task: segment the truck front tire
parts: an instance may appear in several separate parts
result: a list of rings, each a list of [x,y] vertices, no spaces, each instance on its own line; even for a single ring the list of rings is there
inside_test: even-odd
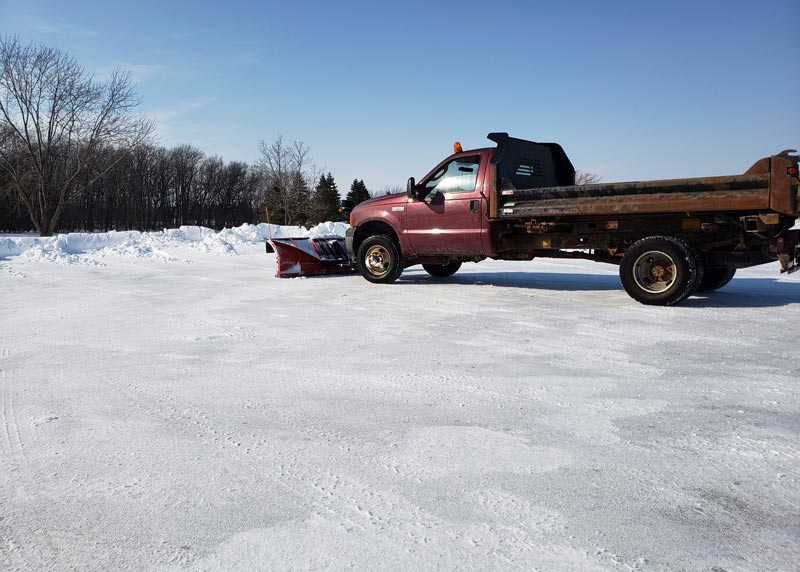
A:
[[[690,246],[676,238],[664,236],[656,236],[642,239],[633,244],[626,252],[620,264],[620,279],[625,290],[633,298],[643,304],[652,305],[672,305],[680,302],[695,292],[702,279],[703,268],[702,261]]]
[[[403,269],[399,250],[391,238],[385,235],[374,235],[365,239],[358,248],[357,259],[358,269],[363,277],[367,280],[374,283],[390,283],[396,281]]]

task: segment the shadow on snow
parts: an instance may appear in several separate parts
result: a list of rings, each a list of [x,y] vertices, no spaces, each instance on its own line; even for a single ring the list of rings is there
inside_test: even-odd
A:
[[[476,272],[459,274],[443,279],[432,277],[423,272],[405,272],[395,284],[401,285],[438,283],[438,284],[483,285],[513,288],[550,290],[557,291],[622,291],[622,287],[616,275],[551,273],[543,272]],[[732,282],[721,290],[706,294],[696,294],[681,303],[681,307],[694,308],[748,308],[784,306],[800,302],[800,283],[787,282],[771,278],[735,278]]]

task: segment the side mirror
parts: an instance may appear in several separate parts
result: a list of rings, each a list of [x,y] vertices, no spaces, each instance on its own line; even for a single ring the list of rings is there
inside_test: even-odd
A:
[[[407,197],[413,200],[417,200],[416,191],[416,183],[414,177],[410,177],[407,181],[406,189],[406,193]]]

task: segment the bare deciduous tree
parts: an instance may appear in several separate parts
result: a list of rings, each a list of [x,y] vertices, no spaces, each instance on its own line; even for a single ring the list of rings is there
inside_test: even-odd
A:
[[[602,177],[594,173],[577,170],[575,174],[575,185],[584,185],[597,183],[602,181]]]
[[[390,195],[399,194],[405,193],[405,187],[401,185],[386,185],[379,191],[370,191],[370,195],[373,197],[378,197]]]
[[[259,144],[260,158],[259,165],[265,178],[266,186],[266,205],[270,210],[272,222],[290,225],[304,224],[309,215],[310,203],[310,189],[320,171],[312,162],[309,148],[301,142],[297,141],[288,146],[281,135],[269,145],[262,139]]]
[[[181,225],[191,223],[190,212],[192,194],[195,187],[195,182],[199,172],[200,165],[204,158],[204,153],[199,149],[191,145],[185,144],[174,148],[170,152],[170,159],[173,172],[174,192],[173,204],[175,205],[177,222]]]
[[[138,145],[149,137],[153,130],[153,123],[134,114],[133,109],[138,103],[129,74],[117,69],[106,83],[95,82],[72,57],[57,49],[32,45],[22,46],[16,38],[0,38],[0,167],[8,177],[11,189],[26,209],[37,231],[44,236],[52,235],[64,208],[83,186],[90,185],[105,174],[125,156],[127,150]]]

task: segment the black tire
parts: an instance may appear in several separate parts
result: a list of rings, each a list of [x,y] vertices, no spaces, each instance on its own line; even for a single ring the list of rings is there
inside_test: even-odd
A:
[[[707,293],[720,289],[729,283],[736,273],[736,268],[706,268],[696,292]]]
[[[358,250],[357,257],[358,268],[362,276],[367,280],[374,283],[390,283],[395,281],[403,271],[399,250],[391,238],[385,235],[375,235],[367,238],[362,242]]]
[[[438,278],[446,278],[456,273],[460,268],[462,264],[461,262],[453,262],[453,263],[442,265],[424,264],[422,265],[425,271],[432,276]]]
[[[690,245],[685,245],[695,256],[696,270],[696,274],[694,284],[691,288],[688,295],[690,296],[696,293],[702,281],[703,277],[705,273],[705,263],[702,254],[694,249]]]
[[[702,279],[703,267],[701,259],[689,245],[673,237],[655,236],[639,240],[628,249],[623,257],[620,267],[620,279],[627,293],[633,298],[643,304],[652,305],[672,305],[680,302],[695,292]]]

